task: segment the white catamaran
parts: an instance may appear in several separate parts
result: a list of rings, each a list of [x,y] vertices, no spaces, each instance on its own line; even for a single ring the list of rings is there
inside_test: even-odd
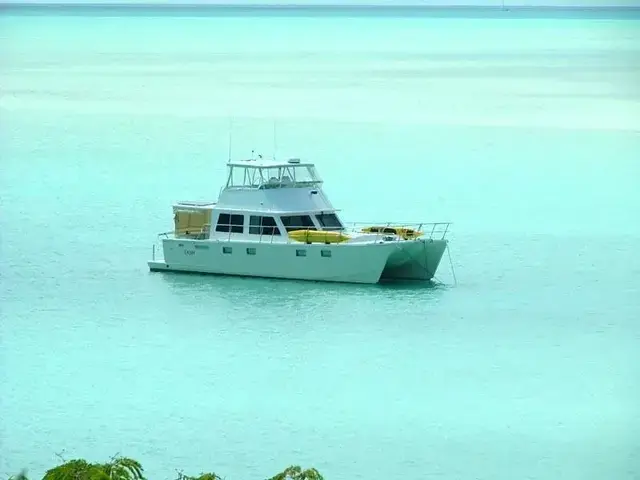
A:
[[[307,280],[372,284],[385,279],[405,279],[428,280],[433,279],[448,244],[445,239],[450,223],[380,224],[344,224],[322,188],[323,184],[313,163],[293,159],[283,162],[250,159],[227,162],[228,176],[217,202],[179,202],[173,205],[174,230],[158,235],[162,246],[154,245],[153,258],[148,264],[151,271],[174,271]]]

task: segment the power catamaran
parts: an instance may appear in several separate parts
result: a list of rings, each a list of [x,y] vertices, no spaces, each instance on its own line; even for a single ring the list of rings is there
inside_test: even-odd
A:
[[[448,245],[447,234],[450,223],[380,224],[344,224],[323,189],[323,183],[313,163],[293,158],[283,162],[252,159],[228,162],[226,184],[221,190],[217,202],[182,201],[173,205],[174,230],[157,235],[160,245],[154,244],[152,260],[147,263],[151,271],[169,271],[321,281],[372,284],[389,279],[429,280],[433,278]]]

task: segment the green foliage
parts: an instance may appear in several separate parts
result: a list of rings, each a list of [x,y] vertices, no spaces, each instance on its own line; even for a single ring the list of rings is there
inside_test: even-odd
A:
[[[47,471],[42,480],[147,480],[143,475],[143,469],[140,463],[130,458],[116,456],[106,463],[90,463],[83,459],[63,460],[62,464]],[[314,468],[304,470],[299,466],[293,465],[267,480],[324,480],[323,476]],[[224,480],[215,473],[202,473],[198,476],[188,476],[179,471],[177,480]],[[18,475],[12,476],[7,480],[29,480],[24,469]]]
[[[82,459],[76,459],[68,461],[58,466],[47,471],[42,480],[145,480],[142,473],[143,469],[140,463],[135,460],[124,457],[114,457],[110,462],[102,464],[94,464]]]
[[[64,463],[47,471],[42,480],[109,480],[109,476],[104,471],[100,465],[93,464],[81,459],[75,459]]]
[[[101,466],[107,474],[111,480],[145,480],[143,474],[143,469],[141,465],[138,461],[128,458],[119,457],[109,463],[101,465]]]
[[[295,465],[287,468],[283,471],[267,480],[324,480],[324,477],[314,468],[302,470],[300,466]]]

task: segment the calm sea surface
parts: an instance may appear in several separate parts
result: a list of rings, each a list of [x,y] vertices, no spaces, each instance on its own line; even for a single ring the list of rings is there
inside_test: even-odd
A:
[[[137,10],[135,15],[96,10],[67,15],[11,9],[0,14],[0,476],[11,475],[25,466],[34,479],[59,462],[56,453],[100,462],[117,453],[140,459],[150,479],[172,480],[179,469],[191,474],[212,470],[230,480],[262,479],[293,463],[317,467],[328,480],[380,478],[630,480],[640,475],[640,16],[580,14],[404,15],[229,13],[222,15]],[[172,229],[171,203],[177,200],[215,200],[224,178],[231,117],[233,156],[296,156],[316,162],[327,192],[345,221],[452,221],[451,250],[457,285],[445,256],[434,285],[361,286],[149,273],[146,265],[157,233]]]

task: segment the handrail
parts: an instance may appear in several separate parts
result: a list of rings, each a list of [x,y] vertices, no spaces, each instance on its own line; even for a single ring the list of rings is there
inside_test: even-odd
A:
[[[321,180],[295,181],[292,180],[290,183],[285,183],[281,182],[275,183],[270,183],[266,182],[247,185],[236,185],[226,186],[221,189],[221,191],[232,190],[263,190],[285,188],[306,188],[310,187],[315,188],[321,188],[323,181]]]
[[[209,234],[211,225],[209,224],[204,224],[199,228],[185,227],[157,234],[158,237],[163,236],[167,237],[176,235],[176,233],[185,235],[185,238],[190,238],[195,237],[196,240],[198,237]],[[204,237],[201,239],[205,239]]]
[[[313,226],[287,226],[286,234],[282,235],[277,227],[269,226],[262,226],[260,234],[243,237],[252,240],[256,239],[259,244],[265,241],[272,243],[276,240],[282,240],[286,243],[301,243],[290,238],[288,234],[296,230],[311,230],[327,232],[339,232],[343,234],[366,234],[362,231],[364,227],[375,227],[379,230],[372,232],[376,241],[385,237],[389,242],[392,238],[397,241],[405,240],[404,236],[385,232],[384,229],[406,229],[422,233],[415,238],[439,239],[444,240],[452,223],[447,222],[349,222],[344,224],[341,228],[331,227],[318,230]],[[188,235],[179,235],[186,232],[177,231],[177,236],[175,230],[159,233],[157,237],[198,240],[230,241],[236,238],[230,228],[228,232],[213,232],[209,237],[210,225],[204,225],[201,230]],[[263,233],[265,229],[273,229],[271,234]]]
[[[423,233],[419,238],[423,238],[434,239],[438,238],[444,240],[453,222],[347,222],[344,231],[349,231],[353,233],[361,233],[362,227],[380,227],[384,229],[392,228],[393,229],[409,229]],[[388,233],[381,232],[380,236],[388,236]]]

